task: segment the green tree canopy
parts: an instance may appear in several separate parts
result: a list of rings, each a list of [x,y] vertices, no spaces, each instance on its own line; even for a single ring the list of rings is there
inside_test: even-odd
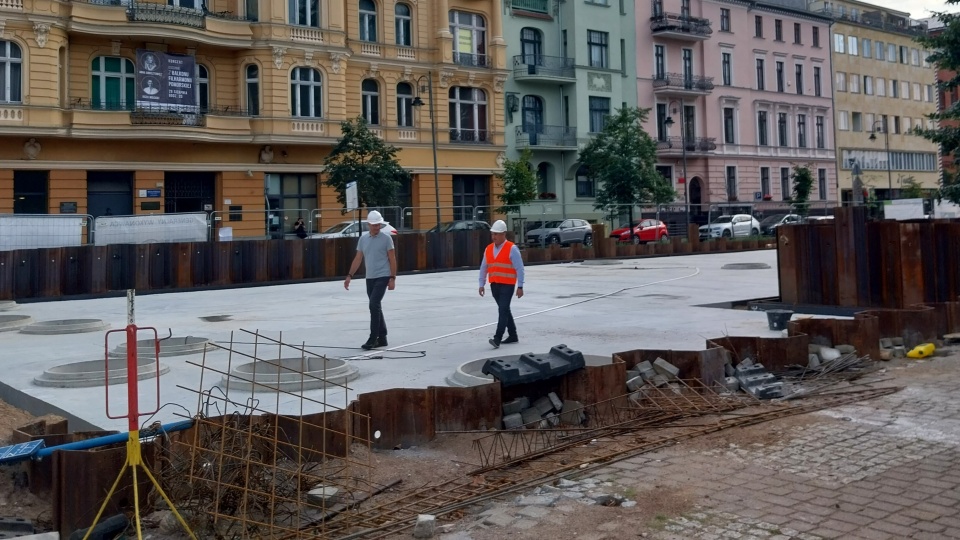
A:
[[[942,92],[948,92],[960,86],[960,24],[960,13],[934,12],[935,18],[943,24],[943,28],[933,35],[927,35],[916,38],[917,42],[933,52],[927,59],[940,71],[953,73],[951,78],[938,82],[938,89]],[[929,140],[940,145],[942,155],[957,158],[957,152],[960,147],[960,128],[957,123],[960,119],[960,104],[954,103],[948,109],[926,116],[941,123],[937,129],[915,129],[916,133]],[[960,183],[956,174],[945,171],[941,180],[940,197],[960,204]],[[957,5],[960,0],[946,0],[947,5]],[[944,125],[945,120],[949,125]]]
[[[809,211],[809,202],[812,190],[814,179],[812,171],[808,166],[797,164],[793,166],[792,179],[793,183],[792,204],[794,208],[794,212],[802,216],[808,215]]]
[[[517,160],[506,159],[503,166],[504,171],[496,176],[501,181],[502,191],[498,196],[502,206],[496,210],[502,213],[514,212],[518,211],[521,205],[526,204],[537,197],[537,176],[533,173],[530,163],[532,153],[529,149],[525,149]]]
[[[346,205],[346,186],[349,182],[356,181],[360,207],[390,206],[396,204],[398,192],[403,182],[411,180],[411,174],[401,167],[396,158],[399,149],[386,143],[367,128],[366,120],[362,117],[358,117],[355,122],[347,120],[341,123],[342,135],[336,146],[324,160],[327,174],[325,184],[334,188],[338,192],[337,199],[341,204]]]
[[[675,200],[676,194],[669,179],[664,178],[656,169],[656,142],[643,129],[641,124],[646,120],[650,109],[628,108],[620,109],[608,118],[604,127],[580,152],[580,162],[586,169],[589,175],[597,184],[595,208],[618,214],[617,207],[621,205],[637,205],[666,203]]]

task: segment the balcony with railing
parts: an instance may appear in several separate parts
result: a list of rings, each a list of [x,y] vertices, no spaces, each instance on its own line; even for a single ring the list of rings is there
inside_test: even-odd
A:
[[[451,144],[487,144],[492,142],[486,129],[449,129],[449,140]]]
[[[843,10],[827,8],[823,8],[815,11],[815,12],[838,21],[850,23],[883,31],[893,32],[911,36],[922,36],[928,34],[928,26],[926,22],[897,16],[879,11],[858,12],[854,13],[848,10]]]
[[[518,147],[529,147],[539,149],[549,149],[568,150],[577,148],[577,138],[576,127],[539,125],[520,126],[516,127],[516,143]]]
[[[126,12],[128,20],[132,22],[139,22],[154,23],[184,26],[195,28],[205,28],[205,15],[203,10],[153,3],[134,3],[129,5]]]
[[[689,155],[705,154],[715,151],[717,148],[716,139],[712,137],[692,137],[686,140],[681,137],[667,137],[666,139],[657,141],[657,151],[662,154],[681,154],[685,151]]]
[[[549,82],[576,82],[574,58],[539,55],[518,55],[513,58],[514,79],[518,81]]]
[[[512,10],[524,11],[528,12],[544,14],[549,14],[550,0],[510,0],[510,6]]]
[[[650,18],[651,31],[655,36],[668,37],[688,41],[701,41],[709,38],[712,33],[711,20],[674,13],[659,13]]]
[[[713,77],[709,77],[669,73],[662,73],[653,75],[652,84],[655,94],[665,95],[696,96],[707,95],[711,93],[715,87],[713,81]]]
[[[17,11],[23,11],[23,0],[0,0],[0,10]]]
[[[250,132],[250,114],[245,110],[237,106],[215,105],[200,107],[153,106],[139,107],[130,102],[118,101],[83,100],[79,98],[70,104],[70,125],[79,136],[88,136],[104,130],[115,131],[122,128],[130,137],[154,138],[163,137],[163,125],[175,130],[177,137],[191,137],[188,133],[195,132],[200,138],[209,138],[211,134],[248,136]],[[189,128],[189,132],[174,128]]]
[[[453,52],[453,62],[461,66],[471,68],[488,68],[492,67],[492,58],[485,54],[472,54],[457,52]]]

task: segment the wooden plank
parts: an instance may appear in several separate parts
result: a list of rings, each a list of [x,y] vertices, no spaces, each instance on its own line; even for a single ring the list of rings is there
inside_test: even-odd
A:
[[[193,256],[195,251],[193,243],[181,243],[172,245],[170,252],[175,258],[170,265],[175,274],[170,283],[178,288],[188,288],[194,285],[193,276]]]
[[[108,262],[110,259],[110,254],[107,246],[86,246],[85,251],[90,254],[86,263],[89,279],[88,292],[92,294],[105,293],[108,289]]]
[[[54,298],[62,296],[61,283],[63,260],[62,248],[46,248],[36,250],[37,256],[37,262],[39,275],[38,282],[39,287],[37,291],[38,296],[44,298]]]
[[[14,250],[14,257],[15,276],[14,281],[14,297],[18,299],[23,299],[34,298],[38,296],[40,291],[39,280],[39,269],[42,262],[39,261],[39,250]]]
[[[89,267],[86,260],[92,253],[92,250],[78,246],[62,248],[61,289],[61,294],[65,296],[84,294],[89,293]]]

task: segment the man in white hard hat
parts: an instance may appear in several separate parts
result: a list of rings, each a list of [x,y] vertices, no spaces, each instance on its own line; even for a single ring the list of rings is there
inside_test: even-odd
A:
[[[361,261],[364,263],[366,287],[371,318],[369,339],[360,347],[366,350],[387,346],[387,329],[383,315],[381,303],[386,290],[394,290],[397,270],[394,242],[390,234],[382,233],[381,228],[384,223],[382,216],[377,210],[369,211],[366,221],[370,230],[360,236],[357,247],[357,252],[343,286],[348,290],[353,276],[359,268]]]
[[[519,248],[514,244],[506,240],[506,224],[501,220],[497,220],[491,227],[492,242],[485,250],[479,273],[479,296],[485,296],[485,283],[489,280],[492,294],[499,308],[498,324],[494,336],[488,342],[497,349],[501,344],[518,343],[516,326],[510,308],[511,300],[515,289],[517,298],[523,298],[524,268]],[[508,333],[508,338],[502,339],[505,329]]]

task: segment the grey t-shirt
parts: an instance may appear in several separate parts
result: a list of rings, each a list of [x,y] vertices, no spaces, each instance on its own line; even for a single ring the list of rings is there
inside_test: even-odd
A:
[[[364,233],[360,238],[358,242],[357,251],[363,252],[363,259],[365,267],[365,278],[374,278],[387,277],[391,276],[391,272],[388,255],[389,251],[394,249],[394,243],[391,235],[382,231],[375,236],[371,236],[369,232]]]

